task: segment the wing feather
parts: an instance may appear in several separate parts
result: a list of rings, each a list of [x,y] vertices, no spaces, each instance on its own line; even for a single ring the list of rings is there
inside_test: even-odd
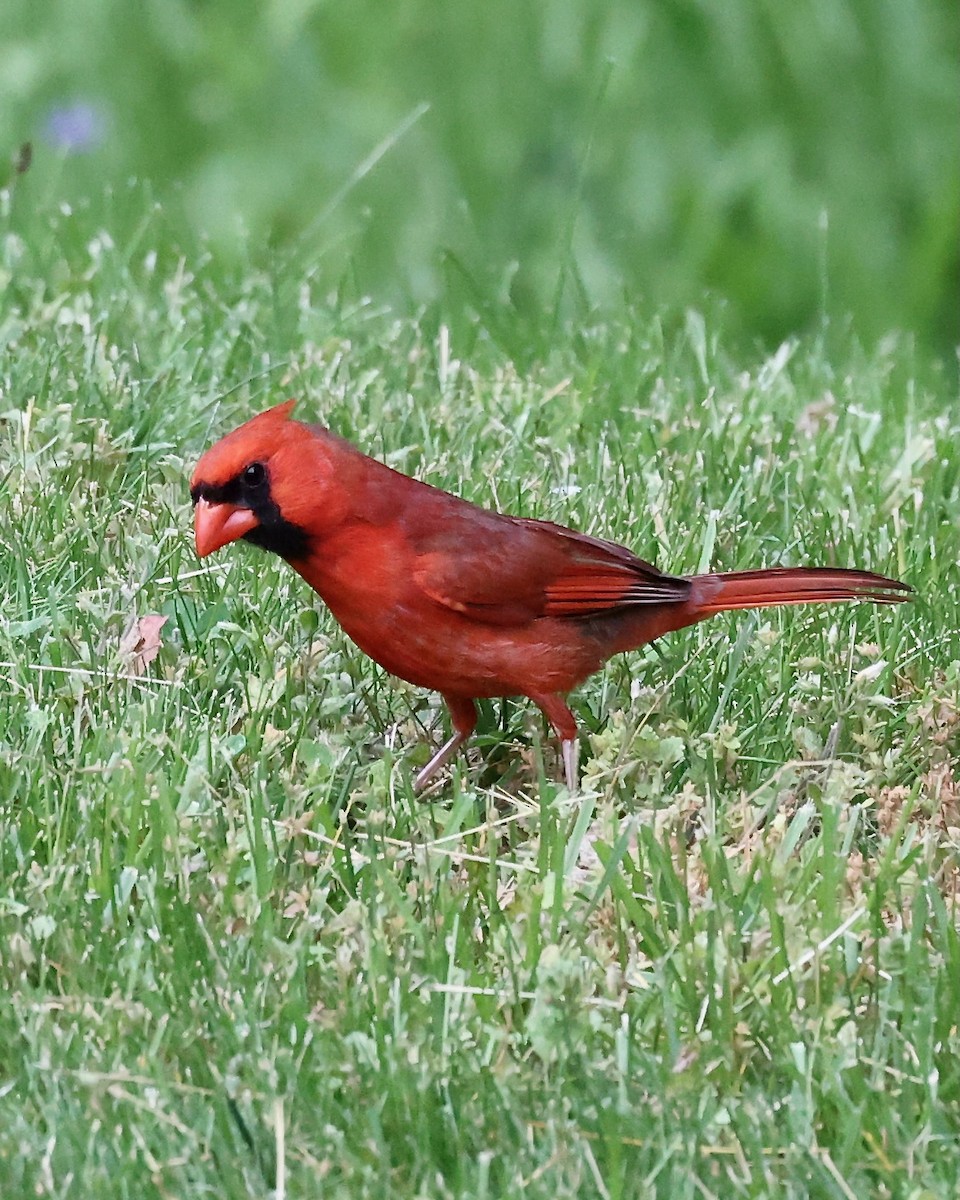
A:
[[[448,527],[420,544],[412,578],[421,591],[436,603],[489,625],[515,625],[543,617],[587,619],[632,606],[683,602],[689,595],[690,581],[665,574],[621,545],[584,535],[549,522],[484,514],[495,519],[472,523],[469,538],[458,538]]]

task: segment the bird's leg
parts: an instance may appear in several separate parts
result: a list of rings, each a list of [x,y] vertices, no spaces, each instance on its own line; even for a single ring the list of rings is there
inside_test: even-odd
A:
[[[578,769],[579,747],[579,740],[575,737],[571,739],[565,739],[561,741],[561,751],[565,774],[565,781],[568,792],[572,795],[577,793],[579,789],[579,773]]]
[[[578,766],[579,745],[576,719],[560,693],[530,695],[530,699],[534,701],[543,712],[561,740],[561,752],[567,789],[572,794],[579,790]]]
[[[427,763],[416,775],[413,783],[414,793],[421,794],[434,775],[444,767],[454,756],[465,740],[465,736],[456,731],[436,752]]]
[[[460,747],[471,735],[476,725],[477,717],[475,705],[471,698],[444,694],[443,698],[449,710],[454,728],[453,734],[439,749],[415,777],[413,786],[416,793],[421,793],[432,778],[439,771],[452,759]]]

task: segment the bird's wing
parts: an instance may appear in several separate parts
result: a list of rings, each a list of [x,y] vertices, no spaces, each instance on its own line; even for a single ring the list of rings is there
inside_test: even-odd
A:
[[[513,625],[544,617],[584,619],[632,606],[681,602],[689,596],[689,581],[664,574],[620,545],[583,535],[549,522],[485,514],[460,530],[455,522],[436,529],[419,543],[413,571],[415,585],[434,602],[488,625]]]

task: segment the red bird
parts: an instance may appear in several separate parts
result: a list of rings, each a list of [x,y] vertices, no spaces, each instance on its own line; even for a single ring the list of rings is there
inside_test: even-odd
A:
[[[414,684],[441,692],[452,717],[453,734],[414,779],[418,791],[447,763],[476,727],[476,698],[523,695],[538,705],[560,737],[567,788],[577,786],[577,724],[564,696],[614,656],[723,611],[771,605],[859,599],[891,604],[908,598],[909,585],[870,572],[832,568],[783,568],[681,577],[666,575],[622,546],[545,521],[508,516],[483,508],[398,472],[364,454],[330,430],[291,419],[292,400],[256,416],[210,448],[199,461],[191,482],[197,553],[202,557],[240,538],[280,555],[314,588],[355,643],[386,670]]]

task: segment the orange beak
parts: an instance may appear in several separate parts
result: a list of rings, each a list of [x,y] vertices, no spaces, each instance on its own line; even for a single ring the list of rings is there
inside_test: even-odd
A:
[[[198,556],[203,557],[242,537],[258,525],[258,520],[252,510],[225,503],[213,503],[201,498],[197,503],[194,511],[195,543]]]

